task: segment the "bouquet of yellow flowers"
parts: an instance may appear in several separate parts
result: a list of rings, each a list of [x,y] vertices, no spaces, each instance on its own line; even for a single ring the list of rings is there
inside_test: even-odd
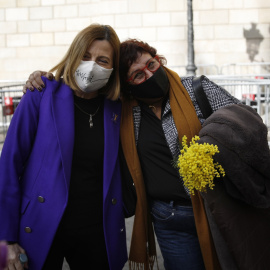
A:
[[[197,190],[201,192],[206,192],[207,185],[212,190],[214,186],[213,182],[215,177],[225,176],[225,172],[222,166],[218,162],[214,162],[213,155],[219,152],[217,145],[212,145],[207,143],[201,144],[195,142],[201,138],[198,136],[193,137],[190,143],[190,146],[188,146],[187,141],[187,137],[183,135],[182,142],[182,149],[180,150],[180,154],[178,158],[177,165],[180,174],[183,179],[185,186],[189,189],[190,193],[194,195],[194,190]]]

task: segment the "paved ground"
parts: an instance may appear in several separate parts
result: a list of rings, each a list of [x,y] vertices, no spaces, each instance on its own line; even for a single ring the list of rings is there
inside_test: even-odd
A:
[[[127,239],[127,245],[129,251],[129,249],[130,243],[132,230],[133,224],[133,218],[128,218],[130,219],[126,219],[126,223]],[[157,243],[157,252],[158,262],[159,270],[165,270],[164,266],[163,265],[163,261],[162,256],[159,248]],[[62,270],[69,270],[69,267],[67,263],[65,262],[64,262]],[[124,270],[129,270],[128,265],[127,263],[123,269]],[[155,269],[157,269],[156,267]],[[96,270],[95,268],[94,270]]]

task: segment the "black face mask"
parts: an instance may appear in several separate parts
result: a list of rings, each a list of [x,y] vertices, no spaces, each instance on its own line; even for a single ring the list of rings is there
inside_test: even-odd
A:
[[[162,66],[153,74],[153,76],[148,79],[144,82],[138,85],[130,85],[129,84],[128,89],[132,95],[136,98],[160,98],[165,96],[168,91],[169,85],[169,81],[167,77],[166,73]]]

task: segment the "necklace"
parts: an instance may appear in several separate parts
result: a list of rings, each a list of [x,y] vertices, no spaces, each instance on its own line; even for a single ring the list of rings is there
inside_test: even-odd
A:
[[[156,107],[153,105],[149,105],[148,107],[154,111],[152,112],[156,112]]]
[[[93,126],[93,118],[97,113],[100,107],[100,104],[94,114],[90,114],[81,109],[76,103],[74,103],[75,105],[80,111],[89,116],[89,124],[91,129]]]
[[[161,98],[149,105],[148,106],[149,108],[153,110],[154,114],[157,110],[157,107],[153,105],[156,104],[163,100],[164,97],[161,97]]]

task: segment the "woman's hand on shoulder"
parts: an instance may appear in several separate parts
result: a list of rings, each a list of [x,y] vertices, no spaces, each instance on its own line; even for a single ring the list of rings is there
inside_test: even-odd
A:
[[[53,74],[49,72],[43,71],[37,70],[39,71],[33,71],[35,72],[31,73],[26,83],[23,87],[23,93],[25,94],[27,90],[33,91],[34,89],[35,88],[39,90],[40,91],[45,87],[44,83],[42,80],[41,76],[44,76],[50,80],[51,80],[54,78]]]
[[[4,269],[24,270],[22,269],[28,269],[28,264],[27,262],[23,264],[22,263],[19,258],[20,254],[26,254],[24,249],[19,245],[16,243],[12,244],[9,244],[8,247],[8,257],[7,268]]]

